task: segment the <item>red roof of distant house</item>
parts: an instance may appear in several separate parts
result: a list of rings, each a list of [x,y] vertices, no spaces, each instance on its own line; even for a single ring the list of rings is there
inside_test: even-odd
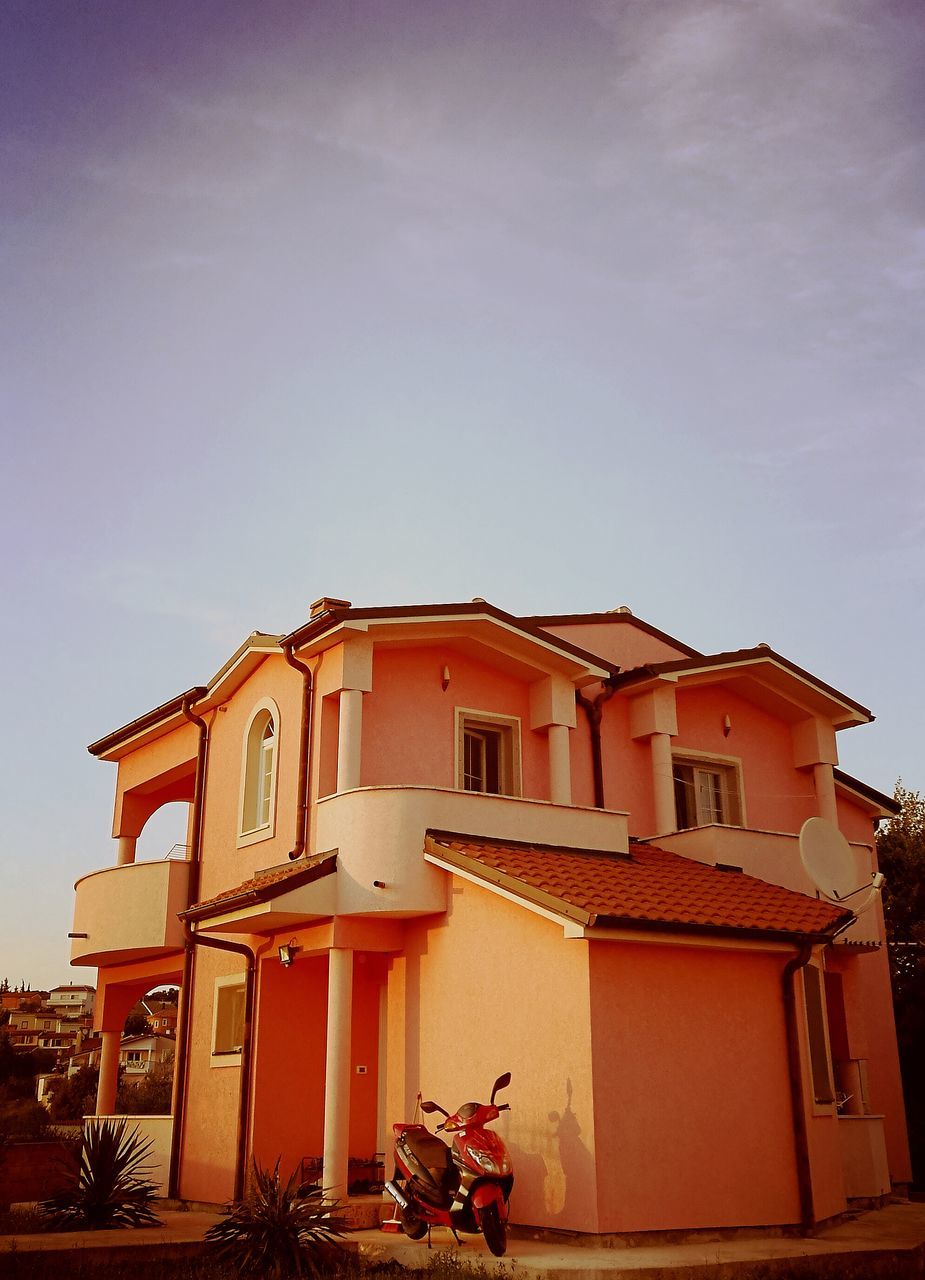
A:
[[[807,895],[777,886],[738,871],[718,869],[651,845],[631,841],[629,854],[570,849],[534,844],[490,840],[444,832],[428,832],[425,852],[584,925],[603,927],[657,927],[732,931],[773,936],[826,936],[852,917],[850,912]]]

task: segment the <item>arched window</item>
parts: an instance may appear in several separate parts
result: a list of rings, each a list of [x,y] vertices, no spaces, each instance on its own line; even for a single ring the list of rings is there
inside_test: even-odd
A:
[[[277,734],[278,712],[264,703],[257,709],[252,717],[246,733],[244,748],[243,787],[240,830],[242,835],[265,831],[272,826],[275,794]]]

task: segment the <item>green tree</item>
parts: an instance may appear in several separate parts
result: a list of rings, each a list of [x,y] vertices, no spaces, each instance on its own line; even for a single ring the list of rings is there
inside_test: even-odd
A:
[[[919,1186],[925,1185],[925,1097],[921,1084],[925,1076],[925,800],[918,792],[907,790],[899,779],[894,790],[894,797],[901,807],[899,814],[878,833],[877,846],[879,865],[886,878],[883,897],[898,1040],[915,1183]]]
[[[75,1075],[68,1078],[55,1092],[50,1105],[50,1112],[52,1120],[59,1123],[76,1122],[81,1120],[84,1116],[95,1112],[98,1081],[98,1069],[91,1067],[80,1067]]]
[[[142,1011],[133,1009],[127,1016],[124,1025],[123,1034],[127,1036],[132,1035],[136,1035],[151,1034],[151,1028],[147,1018]]]

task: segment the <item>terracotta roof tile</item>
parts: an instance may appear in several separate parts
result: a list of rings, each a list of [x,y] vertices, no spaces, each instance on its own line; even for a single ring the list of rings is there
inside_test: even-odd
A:
[[[480,839],[443,832],[430,832],[428,845],[432,853],[448,855],[448,861],[464,860],[477,875],[480,866],[491,880],[496,873],[520,882],[527,891],[562,902],[564,915],[587,916],[587,924],[647,923],[793,935],[817,935],[830,932],[847,917],[842,908],[733,870],[722,870],[651,845],[631,842],[629,855]]]
[[[206,914],[217,907],[244,899],[259,901],[276,895],[267,891],[290,880],[297,881],[292,885],[286,885],[286,889],[297,887],[302,881],[317,878],[318,871],[334,870],[335,859],[330,853],[300,858],[290,864],[262,871],[234,887],[189,907],[183,916]],[[329,862],[331,867],[324,867]]]

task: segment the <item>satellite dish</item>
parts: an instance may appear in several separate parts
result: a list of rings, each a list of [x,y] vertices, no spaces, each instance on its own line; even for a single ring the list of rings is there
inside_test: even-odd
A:
[[[848,841],[834,824],[820,817],[812,817],[804,823],[799,836],[800,853],[805,870],[823,898],[830,902],[845,906],[857,916],[868,909],[876,899],[884,882],[882,873],[872,874],[870,880],[859,885],[856,882],[855,858]],[[857,902],[857,896],[865,892],[869,895],[865,901]]]

